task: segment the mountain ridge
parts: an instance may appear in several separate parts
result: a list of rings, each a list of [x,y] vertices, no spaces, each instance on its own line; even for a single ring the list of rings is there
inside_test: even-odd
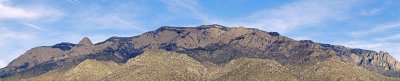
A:
[[[297,68],[302,70],[296,70],[281,64],[274,60],[251,58],[241,58],[235,59],[225,64],[219,65],[212,64],[210,65],[205,65],[188,56],[187,54],[182,54],[174,52],[169,52],[165,50],[155,49],[150,49],[140,55],[131,59],[126,64],[117,64],[111,61],[103,61],[88,59],[82,62],[76,66],[70,69],[61,68],[50,71],[38,76],[29,78],[23,78],[24,81],[68,81],[72,80],[83,81],[113,81],[117,80],[119,81],[142,80],[157,80],[170,81],[174,80],[185,81],[191,80],[192,81],[224,81],[228,80],[239,81],[254,81],[269,80],[273,81],[280,80],[305,81],[328,80],[332,81],[343,80],[370,80],[374,81],[376,80],[395,81],[400,79],[385,77],[376,73],[371,72],[364,68],[348,65],[338,60],[332,59],[302,68]],[[22,78],[6,78],[5,80],[19,80]]]
[[[310,64],[314,64],[327,59],[332,58],[338,59],[342,62],[356,66],[360,66],[367,69],[372,72],[395,77],[399,75],[398,71],[400,68],[400,63],[386,52],[377,52],[369,50],[355,49],[342,46],[326,44],[316,43],[310,40],[303,40],[297,41],[281,35],[276,32],[268,32],[252,28],[236,27],[227,27],[220,25],[212,24],[214,25],[204,25],[196,27],[182,27],[164,26],[157,29],[137,36],[129,37],[112,37],[102,42],[94,44],[86,37],[81,40],[79,44],[66,43],[62,43],[51,46],[33,48],[13,61],[6,67],[0,70],[0,77],[12,76],[16,74],[25,74],[34,71],[38,68],[45,67],[49,67],[39,71],[42,73],[29,75],[31,77],[39,75],[51,70],[67,66],[73,67],[87,59],[94,59],[108,61],[112,61],[121,64],[128,62],[128,60],[142,54],[145,50],[152,49],[163,49],[169,51],[186,54],[190,57],[202,63],[224,64],[228,63],[232,60],[244,57],[248,58],[267,59],[276,61],[285,66],[293,65],[300,66]]]

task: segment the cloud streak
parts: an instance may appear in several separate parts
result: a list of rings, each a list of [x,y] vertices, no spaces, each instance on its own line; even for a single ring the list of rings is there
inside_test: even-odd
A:
[[[41,14],[27,9],[20,8],[8,6],[4,4],[7,1],[0,1],[3,3],[0,3],[0,12],[1,10],[0,16],[0,20],[10,19],[12,20],[16,19],[14,20],[30,19],[35,19],[41,17],[39,16],[43,16]]]
[[[23,33],[11,30],[6,27],[0,27],[0,31],[3,31],[1,32],[0,33],[0,48],[3,48],[0,50],[0,54],[3,54],[1,55],[0,56],[0,62],[9,62],[13,59],[17,57],[19,55],[23,53],[23,51],[27,50],[32,47],[36,45],[31,42],[35,40],[38,38],[35,34],[31,34],[27,32]],[[4,67],[6,65],[0,63],[0,67]]]
[[[397,22],[395,23],[381,24],[377,25],[371,29],[367,30],[365,30],[353,32],[349,33],[352,34],[354,36],[367,35],[369,34],[383,32],[391,29],[395,29],[400,30],[400,22]]]
[[[95,30],[106,30],[110,29],[117,30],[129,30],[143,32],[147,32],[146,28],[144,28],[140,27],[141,23],[141,22],[138,17],[143,13],[146,13],[143,9],[147,8],[146,7],[139,4],[138,5],[139,1],[123,1],[119,2],[117,1],[115,2],[111,1],[110,4],[105,5],[103,4],[98,4],[98,2],[94,2],[88,1],[90,2],[82,2],[82,6],[76,6],[77,8],[72,9],[66,14],[71,14],[65,17],[69,19],[65,21],[68,23],[75,29],[89,32]],[[106,2],[104,1],[99,1],[102,2]]]
[[[49,23],[55,21],[57,21],[59,17],[63,16],[63,12],[58,11],[60,10],[54,9],[54,8],[39,4],[27,4],[21,5],[13,4],[8,0],[0,0],[0,21],[6,23],[0,23],[0,48],[2,48],[0,51],[0,67],[4,67],[6,65],[5,63],[9,62],[30,48],[37,46],[40,42],[35,41],[39,38],[38,33],[36,33],[22,29],[18,28],[24,27],[28,27],[36,30],[43,31],[48,31],[37,25],[30,23],[26,23],[24,22],[43,23]],[[12,23],[7,23],[7,22],[11,22]]]
[[[69,2],[73,4],[79,4],[81,2],[77,0],[66,0]]]
[[[197,0],[187,0],[183,1],[173,0],[162,0],[167,6],[170,12],[178,14],[192,14],[191,17],[203,21],[203,23],[208,24],[217,23],[225,25],[234,26],[245,25],[243,26],[255,27],[270,31],[275,31],[279,32],[284,33],[289,31],[300,27],[304,27],[321,24],[327,21],[332,20],[341,20],[347,18],[346,12],[350,10],[357,4],[358,0],[354,0],[350,1],[346,0],[331,0],[327,1],[323,0],[303,0],[295,1],[291,3],[282,5],[282,6],[275,8],[270,8],[255,12],[246,17],[240,18],[236,18],[228,19],[224,20],[217,17],[211,17],[203,12],[202,7],[199,5]]]
[[[139,31],[143,32],[147,32],[147,30],[139,27],[137,25],[131,24],[134,22],[130,22],[126,20],[121,18],[122,17],[115,16],[111,16],[112,20],[116,20],[115,21],[123,24],[130,28],[132,28]]]
[[[25,7],[19,7],[15,5],[8,4],[8,3],[12,3],[8,0],[0,0],[0,12],[1,10],[0,16],[0,20],[6,20],[23,21],[27,21],[38,20],[45,21],[40,19],[46,18],[44,19],[47,21],[53,20],[60,17],[64,15],[63,12],[60,11],[56,9],[42,5],[22,5]]]
[[[376,41],[380,41],[384,42],[393,41],[400,42],[400,41],[397,40],[400,40],[400,33],[393,35],[389,35],[389,36],[377,39],[374,40]]]
[[[178,15],[181,16],[187,16],[196,19],[200,20],[204,23],[202,24],[212,24],[218,22],[219,20],[215,18],[212,18],[208,15],[204,13],[202,8],[199,4],[198,1],[200,0],[162,0],[163,3],[167,5],[168,11]]]
[[[43,29],[40,27],[36,25],[28,23],[22,23],[25,25],[34,29],[41,31],[48,31],[44,29]]]
[[[384,8],[375,8],[373,9],[361,11],[361,15],[368,16],[379,14],[382,10]]]
[[[351,35],[356,37],[363,38],[370,38],[367,40],[359,40],[341,43],[338,43],[346,46],[358,48],[369,49],[380,51],[384,50],[390,53],[398,60],[400,60],[400,50],[399,52],[400,46],[400,42],[397,40],[400,40],[400,32],[396,32],[384,35],[374,36],[371,37],[371,34],[374,34],[387,33],[387,31],[396,30],[400,30],[400,22],[397,22],[393,23],[379,24],[369,29],[365,30],[358,31],[354,32],[350,32]]]
[[[289,4],[286,4],[278,8],[272,9],[266,9],[262,11],[258,12],[255,13],[250,16],[248,20],[254,20],[251,22],[256,22],[254,23],[250,23],[256,26],[262,27],[266,30],[271,30],[281,32],[286,32],[290,30],[292,30],[296,28],[309,26],[321,24],[327,21],[332,20],[339,20],[344,19],[349,16],[345,13],[352,9],[350,8],[353,6],[357,4],[357,0],[350,1],[346,0],[328,0],[330,1],[322,0],[302,0],[294,2],[293,2]]]
[[[400,44],[392,43],[393,42],[379,41],[363,41],[357,40],[359,41],[352,41],[340,43],[335,43],[338,44],[343,45],[347,47],[357,48],[373,50],[380,52],[378,51],[384,51],[389,53],[394,56],[397,60],[400,60],[400,51],[397,50],[400,49]]]

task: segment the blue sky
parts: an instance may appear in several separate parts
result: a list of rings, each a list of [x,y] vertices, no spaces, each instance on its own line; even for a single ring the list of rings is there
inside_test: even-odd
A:
[[[305,39],[323,43],[342,45],[355,48],[369,49],[379,51],[386,51],[390,53],[399,60],[400,58],[400,0],[0,0],[0,67],[4,67],[11,61],[31,48],[39,46],[48,46],[63,42],[68,42],[77,43],[82,37],[89,37],[95,42],[100,42],[112,36],[134,36],[149,31],[154,30],[161,26],[196,26],[204,24],[219,24],[227,26],[242,26],[261,29],[267,31],[276,31],[286,36],[299,40]]]

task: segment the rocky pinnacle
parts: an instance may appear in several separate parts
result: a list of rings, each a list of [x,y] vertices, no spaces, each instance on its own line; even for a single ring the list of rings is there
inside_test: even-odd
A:
[[[79,45],[87,45],[85,46],[93,45],[93,44],[89,38],[88,37],[84,37],[78,44]]]

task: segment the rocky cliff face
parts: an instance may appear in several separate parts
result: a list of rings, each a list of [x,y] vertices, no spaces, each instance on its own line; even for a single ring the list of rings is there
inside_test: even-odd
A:
[[[381,51],[379,52],[368,50],[358,49],[354,49],[341,46],[336,46],[324,44],[322,46],[329,49],[336,51],[337,55],[340,56],[342,61],[356,65],[362,66],[369,69],[370,70],[375,72],[382,73],[389,71],[399,71],[400,69],[400,65],[398,61],[396,59],[386,52]]]
[[[103,42],[93,44],[89,39],[85,37],[77,44],[63,43],[52,46],[34,48],[28,51],[16,59],[0,71],[0,76],[4,77],[13,75],[30,73],[38,71],[37,68],[47,67],[47,69],[40,69],[41,73],[31,75],[33,76],[37,76],[50,70],[65,67],[65,65],[75,66],[86,59],[94,59],[108,61],[113,61],[117,63],[125,63],[130,59],[141,54],[146,50],[151,49],[163,49],[168,51],[186,54],[190,57],[203,64],[224,64],[228,63],[232,60],[240,58],[247,58],[266,59],[273,60],[284,66],[298,66],[300,67],[325,61],[328,59],[336,59],[348,64],[365,68],[370,71],[382,74],[386,74],[389,72],[388,76],[396,75],[400,69],[400,63],[386,52],[380,52],[378,53],[374,51],[349,48],[341,46],[317,43],[309,40],[305,40],[297,41],[281,35],[276,32],[266,32],[258,29],[239,27],[227,27],[219,25],[203,25],[196,27],[177,27],[165,26],[153,31],[147,32],[141,35],[132,37],[112,37]]]

